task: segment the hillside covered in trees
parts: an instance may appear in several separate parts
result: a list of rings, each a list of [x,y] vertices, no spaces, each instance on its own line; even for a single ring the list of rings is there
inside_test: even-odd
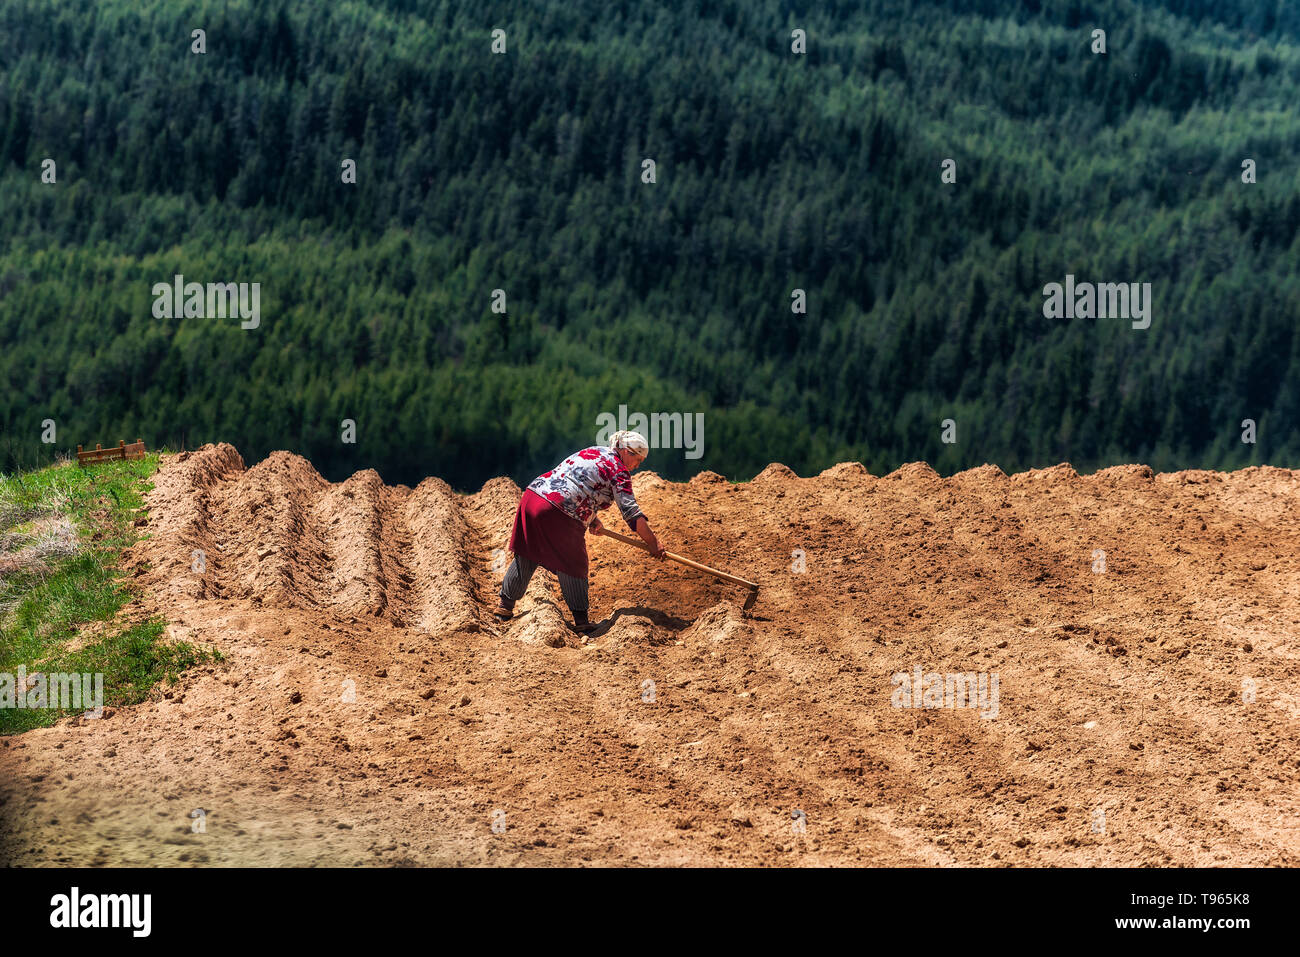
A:
[[[438,474],[465,490],[498,473],[525,481],[595,435],[602,412],[704,413],[703,455],[657,449],[646,466],[674,478],[708,468],[740,480],[779,460],[804,475],[849,458],[880,472],[922,458],[945,473],[991,461],[1008,471],[1069,461],[1082,471],[1127,461],[1164,469],[1300,463],[1300,6],[1285,0],[963,0],[564,2],[7,0],[0,20],[0,470],[47,461],[53,449],[142,437],[151,445],[231,441],[251,460],[279,447],[303,453],[331,479],[371,466],[392,483]],[[1046,318],[1043,288],[1073,275],[1080,282],[1151,283],[1150,328],[1117,318]],[[185,281],[260,283],[260,326],[244,330],[237,318],[156,318],[154,284]],[[807,31],[807,54],[791,52],[793,30]],[[356,444],[341,441],[342,420],[354,420]],[[493,29],[505,30],[506,53],[493,54]],[[805,291],[807,313],[791,311],[794,289]],[[1242,442],[1244,419],[1256,422],[1257,443]],[[356,161],[356,183],[343,183],[343,160]],[[46,419],[58,429],[54,446],[41,442]]]

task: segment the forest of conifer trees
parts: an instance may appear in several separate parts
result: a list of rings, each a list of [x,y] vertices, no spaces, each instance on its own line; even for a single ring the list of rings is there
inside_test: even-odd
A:
[[[1268,0],[815,3],[805,10],[780,1],[516,3],[97,0],[12,0],[0,12],[0,469],[31,466],[78,444],[144,436],[151,447],[229,440],[251,461],[280,447],[304,454],[330,479],[373,466],[391,483],[437,474],[466,490],[499,473],[525,480],[595,435],[597,417],[620,408],[705,414],[704,455],[658,450],[646,466],[676,479],[706,468],[740,480],[779,460],[804,475],[851,458],[880,473],[917,459],[947,473],[991,461],[1009,471],[1067,461],[1082,471],[1128,461],[1163,469],[1300,463],[1300,6]],[[178,273],[203,282],[259,282],[262,320],[254,331],[222,319],[153,317],[151,288]],[[1066,277],[1152,284],[1152,323],[1142,331],[1119,319],[1045,318],[1043,287]],[[356,422],[356,444],[340,442],[341,420]],[[791,52],[792,30],[806,30],[807,53]],[[342,160],[355,161],[356,183],[341,181]],[[504,55],[490,51],[496,28],[508,38]],[[1106,53],[1092,52],[1096,28],[1106,29]],[[1256,423],[1256,442],[1242,442],[1244,419]]]

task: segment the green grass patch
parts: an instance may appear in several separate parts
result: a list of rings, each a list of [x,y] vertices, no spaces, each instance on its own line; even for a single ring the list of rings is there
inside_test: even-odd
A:
[[[165,622],[156,619],[125,625],[111,624],[139,590],[118,571],[119,553],[142,536],[137,525],[160,456],[156,453],[139,460],[101,464],[83,470],[74,463],[58,464],[35,472],[0,475],[0,735],[51,724],[69,711],[55,708],[11,708],[5,696],[4,676],[15,676],[20,666],[28,673],[102,674],[105,706],[120,706],[142,702],[159,682],[174,684],[185,669],[220,656],[189,644],[164,641]],[[99,635],[73,651],[72,644],[82,628],[93,622],[108,623]]]

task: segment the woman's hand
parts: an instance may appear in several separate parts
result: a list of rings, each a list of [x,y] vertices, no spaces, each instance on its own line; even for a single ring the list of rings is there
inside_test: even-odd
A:
[[[645,517],[641,515],[636,522],[635,531],[645,544],[648,551],[655,559],[662,561],[665,557],[665,550],[659,542]]]
[[[664,560],[666,556],[666,551],[658,540],[654,533],[648,530],[650,536],[645,540],[649,552],[654,558],[660,561]]]
[[[586,527],[589,534],[600,536],[603,532],[603,525],[599,518],[593,517],[591,523]]]

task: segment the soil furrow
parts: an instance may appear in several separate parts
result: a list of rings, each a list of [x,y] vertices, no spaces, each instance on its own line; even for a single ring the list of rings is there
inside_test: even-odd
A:
[[[944,479],[919,462],[880,478],[849,462],[802,480],[777,464],[743,485],[706,472],[683,484],[637,473],[636,497],[670,549],[760,582],[759,602],[745,615],[739,589],[602,537],[590,537],[593,636],[573,633],[553,577],[539,571],[509,624],[492,619],[519,488],[504,478],[462,496],[437,479],[391,489],[371,470],[331,485],[299,457],[279,452],[249,470],[229,445],[166,458],[148,500],[150,536],[126,556],[146,588],[136,612],[164,614],[174,634],[221,649],[226,661],[189,674],[178,690],[100,721],[77,720],[0,741],[0,858],[21,863],[247,864],[503,864],[1300,865],[1300,475],[1279,469],[1161,474],[1127,465],[1080,477],[1067,465],[1008,476],[990,465]],[[207,831],[193,831],[193,810],[206,810]]]

